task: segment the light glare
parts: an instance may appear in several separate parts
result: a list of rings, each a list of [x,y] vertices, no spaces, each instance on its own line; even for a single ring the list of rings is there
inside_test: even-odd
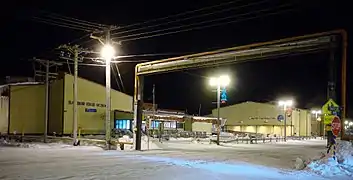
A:
[[[212,77],[211,79],[210,77],[210,85],[212,86],[216,86],[218,82],[217,83],[217,78]]]
[[[107,44],[108,45],[104,45],[102,48],[101,53],[102,58],[104,58],[104,60],[109,61],[115,56],[115,51],[114,49],[111,45]]]
[[[224,76],[220,76],[219,79],[220,85],[224,86],[228,86],[230,82],[230,80],[229,76],[223,75]]]
[[[314,114],[321,114],[321,110],[312,110],[311,113]]]
[[[230,80],[229,76],[225,75],[223,75],[217,78],[214,77],[210,78],[210,82],[209,82],[211,86],[218,86],[216,85],[224,86],[228,86],[230,84]]]
[[[289,107],[293,105],[293,101],[291,100],[280,100],[278,103],[279,106],[284,106]]]

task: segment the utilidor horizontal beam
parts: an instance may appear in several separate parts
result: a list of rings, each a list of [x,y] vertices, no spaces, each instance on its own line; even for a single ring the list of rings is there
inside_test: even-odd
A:
[[[327,35],[325,36],[317,37],[300,40],[289,42],[285,42],[246,49],[234,50],[211,54],[198,56],[192,56],[188,58],[166,62],[148,62],[137,65],[137,75],[144,75],[156,73],[168,72],[188,69],[195,68],[200,68],[209,67],[217,65],[223,65],[233,63],[238,63],[243,62],[277,57],[282,56],[304,53],[323,50],[334,47],[336,38],[333,37],[336,35]]]

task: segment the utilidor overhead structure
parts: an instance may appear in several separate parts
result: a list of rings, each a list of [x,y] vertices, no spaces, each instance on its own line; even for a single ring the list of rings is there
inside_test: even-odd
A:
[[[293,55],[318,52],[338,48],[342,48],[341,65],[341,82],[342,88],[341,103],[343,108],[342,113],[342,118],[346,117],[346,79],[347,33],[343,30],[337,30],[326,32],[313,34],[288,38],[272,41],[252,44],[202,53],[195,54],[172,58],[137,64],[135,68],[135,81],[134,104],[134,111],[135,127],[141,127],[142,123],[142,116],[143,92],[144,76],[147,75],[159,73],[163,73],[196,68],[202,68],[233,63],[240,63],[250,61],[255,61],[286,56]],[[136,131],[134,135],[135,150],[141,150],[141,128],[134,128]],[[344,133],[344,129],[343,129],[342,138],[347,138]]]

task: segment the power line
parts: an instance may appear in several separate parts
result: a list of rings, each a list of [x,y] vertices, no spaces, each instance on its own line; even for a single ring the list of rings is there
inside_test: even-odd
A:
[[[195,30],[199,30],[203,29],[208,28],[225,25],[235,23],[246,21],[269,16],[280,14],[292,11],[296,11],[295,10],[294,8],[290,9],[269,13],[258,16],[250,17],[248,18],[238,19],[231,21],[220,23],[213,24],[209,25],[202,26],[189,28],[187,29],[182,29],[180,30],[163,33],[155,34],[147,36],[138,37],[134,38],[120,40],[120,42],[126,42],[131,41],[144,39],[161,36],[174,34],[184,32]]]
[[[234,0],[236,1],[232,1],[223,3],[216,5],[206,7],[194,10],[184,12],[168,16],[159,18],[146,21],[132,24],[131,25],[123,26],[118,29],[121,29],[128,28],[136,26],[150,23],[159,21],[168,19],[173,17],[177,17],[190,14],[197,12],[198,12],[223,6],[232,4],[243,0]]]
[[[194,26],[209,23],[211,23],[224,20],[236,18],[249,15],[255,14],[260,12],[264,12],[273,10],[277,8],[281,8],[292,5],[288,3],[288,4],[278,6],[278,7],[273,8],[269,8],[256,11],[257,12],[253,11],[247,13],[232,15],[234,16],[230,16],[209,20],[203,21],[191,24],[178,26],[163,29],[147,32],[146,32],[135,34],[128,35],[120,37],[122,40],[120,41],[124,41],[124,38],[140,36],[140,35],[144,35],[148,34],[157,33],[165,31],[179,29]],[[116,38],[112,38],[114,39],[118,38],[117,36]]]
[[[132,32],[141,31],[139,30],[147,29],[155,27],[160,27],[158,26],[166,25],[178,22],[194,19],[198,18],[212,15],[220,13],[222,13],[233,10],[240,9],[247,7],[248,7],[265,3],[266,2],[271,0],[263,0],[263,1],[252,3],[247,4],[242,6],[231,7],[229,8],[216,11],[209,13],[197,15],[189,17],[178,19],[171,21],[154,25],[147,26],[139,28],[123,31],[111,34],[114,35],[118,35],[127,33]]]
[[[122,91],[122,90],[118,81],[118,79],[116,74],[117,74],[114,68],[114,66],[112,66],[111,69],[112,69],[114,78],[119,90]]]
[[[54,16],[48,16],[49,19],[52,19],[56,21],[59,20],[66,22],[75,24],[88,28],[99,29],[103,28],[102,26],[98,26],[85,23],[78,21],[67,19]]]
[[[51,25],[56,26],[63,27],[65,28],[77,30],[89,32],[93,32],[95,29],[82,26],[68,23],[64,22],[54,21],[50,20],[37,17],[33,17],[32,19],[37,22],[38,22]]]
[[[46,11],[42,10],[40,11],[44,14],[46,14],[50,17],[56,18],[59,19],[66,21],[68,21],[78,23],[84,24],[88,26],[92,26],[101,28],[105,28],[109,26],[109,25],[102,24],[88,21],[75,18],[66,16],[59,14]]]
[[[116,70],[118,74],[119,79],[122,87],[123,92],[125,92],[125,89],[121,74],[120,75],[120,71],[118,66],[115,62],[114,66],[115,65]]]

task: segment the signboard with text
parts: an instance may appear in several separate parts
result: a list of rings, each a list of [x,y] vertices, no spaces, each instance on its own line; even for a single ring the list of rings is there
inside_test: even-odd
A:
[[[339,105],[332,99],[329,99],[322,107],[322,112],[324,116],[324,124],[331,124],[331,122],[334,117],[339,115],[340,109]]]

